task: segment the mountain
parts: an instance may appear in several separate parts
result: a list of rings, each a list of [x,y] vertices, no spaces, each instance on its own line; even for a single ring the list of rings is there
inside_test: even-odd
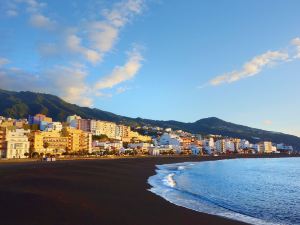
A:
[[[269,140],[276,143],[280,143],[282,142],[291,145],[300,150],[300,138],[296,136],[281,133],[262,130],[236,124],[224,121],[215,117],[205,118],[192,123],[187,123],[170,120],[171,121],[149,120],[149,119],[125,117],[101,110],[95,108],[81,107],[77,105],[68,103],[56,96],[48,94],[36,93],[27,91],[25,92],[17,92],[0,90],[0,114],[6,117],[19,118],[27,118],[28,115],[33,115],[38,113],[42,113],[58,121],[65,121],[67,116],[70,115],[76,114],[84,118],[96,119],[110,121],[118,123],[122,123],[133,126],[141,125],[147,125],[163,127],[164,128],[169,127],[173,129],[179,129],[193,133],[212,134],[217,134],[225,136],[243,138],[255,143],[261,140]]]

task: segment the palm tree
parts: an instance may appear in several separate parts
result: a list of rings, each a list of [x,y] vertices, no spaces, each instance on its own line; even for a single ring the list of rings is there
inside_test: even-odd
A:
[[[46,141],[43,145],[43,146],[46,150],[47,153],[47,148],[49,147],[49,143],[47,142]]]

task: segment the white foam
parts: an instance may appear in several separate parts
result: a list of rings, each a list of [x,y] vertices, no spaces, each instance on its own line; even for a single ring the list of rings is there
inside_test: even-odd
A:
[[[172,167],[169,163],[168,165],[164,165],[156,166],[160,169],[156,170],[157,174],[153,176],[149,177],[148,182],[152,187],[149,191],[153,192],[153,193],[162,197],[166,200],[176,205],[191,209],[196,211],[228,218],[252,224],[263,225],[275,225],[275,223],[266,222],[260,219],[241,214],[221,207],[209,202],[203,201],[187,193],[182,192],[176,189],[176,182],[174,178],[176,174],[176,170],[173,171],[169,168],[174,168],[174,164]],[[180,172],[180,164],[175,164]],[[182,165],[185,170],[187,164],[183,163]]]
[[[175,187],[176,185],[176,183],[174,179],[173,178],[175,174],[173,173],[169,174],[163,179],[164,184],[170,187]]]
[[[178,170],[182,170],[186,169],[186,166],[178,166],[177,170],[178,168]]]

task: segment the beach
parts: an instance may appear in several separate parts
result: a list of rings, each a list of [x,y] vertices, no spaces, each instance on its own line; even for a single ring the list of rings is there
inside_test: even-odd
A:
[[[72,225],[108,225],[112,224],[133,225],[145,224],[150,225],[182,224],[186,225],[207,224],[244,224],[240,222],[197,212],[172,204],[147,190],[151,187],[147,182],[148,178],[155,174],[155,165],[182,162],[212,160],[235,157],[225,157],[156,157],[98,160],[66,160],[48,163],[44,162],[0,163],[0,196],[1,224],[8,225],[51,225],[65,224]]]

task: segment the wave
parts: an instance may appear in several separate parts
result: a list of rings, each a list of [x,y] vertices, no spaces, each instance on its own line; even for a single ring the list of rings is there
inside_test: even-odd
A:
[[[204,196],[200,196],[196,194],[178,188],[176,183],[175,176],[178,175],[191,167],[195,165],[200,162],[194,163],[181,163],[173,164],[157,165],[156,175],[152,176],[148,178],[148,182],[152,187],[148,190],[153,193],[162,197],[166,200],[173,204],[187,208],[196,211],[218,216],[225,217],[231,219],[240,221],[252,224],[262,225],[271,224],[276,224],[256,218],[246,215],[243,213],[234,211],[208,197]]]

